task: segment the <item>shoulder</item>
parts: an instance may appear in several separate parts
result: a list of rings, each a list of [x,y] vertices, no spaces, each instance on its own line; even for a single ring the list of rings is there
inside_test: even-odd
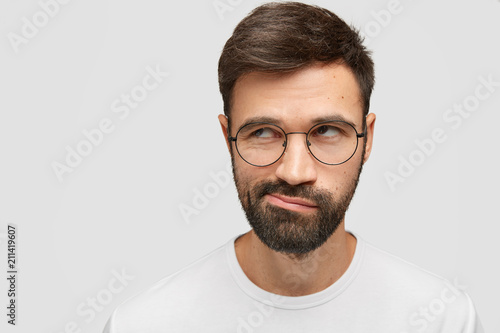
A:
[[[388,283],[395,288],[401,288],[423,292],[426,290],[434,290],[450,283],[446,279],[423,268],[362,240],[364,249],[362,269],[365,273],[370,275],[374,280],[374,282],[383,283]]]
[[[229,277],[225,248],[227,244],[218,248],[179,271],[162,279],[144,291],[128,299],[117,307],[108,321],[103,333],[128,332],[134,332],[138,330],[143,330],[147,327],[152,327],[156,321],[161,322],[170,321],[173,325],[180,319],[178,315],[186,314],[192,304],[199,299],[206,299],[213,290],[206,287],[214,285]]]
[[[364,242],[364,253],[359,278],[369,291],[381,300],[381,306],[387,306],[387,310],[404,312],[410,325],[420,330],[426,330],[429,326],[441,332],[454,332],[464,330],[463,332],[480,332],[479,323],[474,305],[470,297],[465,291],[465,287],[460,285],[457,279],[450,281],[403,259],[368,243]]]

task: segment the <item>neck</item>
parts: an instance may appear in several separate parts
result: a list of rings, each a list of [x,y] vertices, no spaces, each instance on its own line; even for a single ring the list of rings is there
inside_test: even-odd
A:
[[[237,239],[235,243],[236,256],[243,271],[252,282],[260,288],[272,293],[285,296],[302,296],[312,294],[325,289],[331,285],[341,277],[347,269],[352,260],[355,251],[356,243],[355,237],[345,231],[343,221],[332,236],[319,248],[305,255],[296,256],[277,252],[264,245],[252,230]]]

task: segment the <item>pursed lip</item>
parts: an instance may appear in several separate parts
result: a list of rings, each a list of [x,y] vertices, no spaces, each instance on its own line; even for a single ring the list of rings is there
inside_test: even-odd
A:
[[[296,197],[290,197],[277,194],[268,194],[271,198],[270,197],[271,201],[274,197],[274,201],[278,200],[284,203],[284,204],[301,206],[306,209],[317,208],[318,206],[310,202],[300,198]]]

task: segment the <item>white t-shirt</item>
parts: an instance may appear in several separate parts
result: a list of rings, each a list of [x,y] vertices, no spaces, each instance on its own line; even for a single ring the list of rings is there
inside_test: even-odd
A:
[[[237,262],[234,245],[235,237],[219,248],[180,271],[163,279],[144,292],[126,301],[115,310],[104,329],[104,333],[223,332],[247,333],[256,332],[315,332],[411,333],[415,332],[438,333],[476,333],[483,332],[471,300],[467,294],[459,290],[449,282],[399,258],[378,249],[356,235],[357,241],[355,253],[351,264],[341,278],[324,290],[310,295],[295,297],[276,295],[263,290],[249,280]]]

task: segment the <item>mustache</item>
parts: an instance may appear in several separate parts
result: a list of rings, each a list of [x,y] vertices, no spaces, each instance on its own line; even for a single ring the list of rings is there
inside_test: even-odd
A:
[[[267,194],[277,194],[305,199],[320,207],[324,207],[326,205],[331,205],[333,199],[333,195],[329,191],[315,188],[310,185],[291,185],[283,181],[264,181],[254,186],[253,190],[256,200],[262,199]]]

